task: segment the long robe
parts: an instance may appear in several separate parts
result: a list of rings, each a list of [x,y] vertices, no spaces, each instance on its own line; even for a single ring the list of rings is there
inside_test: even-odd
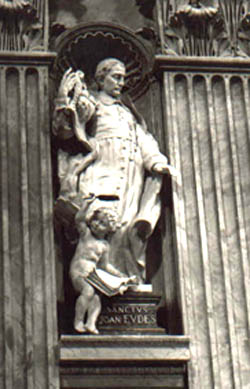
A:
[[[156,141],[138,122],[131,110],[120,101],[100,92],[97,98],[94,110],[91,101],[87,107],[85,102],[85,115],[81,118],[76,106],[69,101],[59,101],[56,106],[55,125],[54,131],[56,135],[65,137],[76,136],[79,140],[82,135],[83,142],[89,146],[90,154],[86,157],[81,153],[72,153],[60,150],[58,154],[59,174],[61,186],[60,197],[65,199],[80,207],[84,197],[92,193],[96,199],[91,206],[97,208],[101,206],[107,206],[117,210],[121,226],[112,237],[110,243],[110,262],[118,269],[128,275],[136,275],[143,281],[145,277],[145,251],[147,239],[153,231],[160,214],[160,203],[159,194],[161,186],[161,175],[152,172],[153,166],[157,163],[167,164],[167,159],[160,152]],[[88,136],[85,131],[85,123],[92,120],[92,132],[94,136]],[[71,112],[71,125],[69,121],[69,112]],[[96,154],[91,160],[91,155],[97,150]],[[85,168],[79,173],[83,164]],[[86,158],[90,160],[85,165]]]

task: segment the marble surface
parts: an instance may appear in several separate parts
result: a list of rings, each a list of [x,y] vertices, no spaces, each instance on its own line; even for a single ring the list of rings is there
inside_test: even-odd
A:
[[[249,260],[249,187],[250,183],[249,168],[249,76],[245,74],[247,67],[246,63],[241,75],[237,62],[230,61],[231,73],[220,68],[221,73],[211,65],[210,71],[192,62],[192,73],[187,71],[188,60],[183,70],[181,60],[176,62],[176,67],[180,67],[179,73],[172,71],[164,74],[165,106],[168,120],[166,127],[170,151],[171,163],[181,171],[181,177],[173,183],[173,192],[179,272],[185,333],[191,334],[191,358],[189,366],[189,388],[248,388],[250,379],[249,359],[250,352],[244,345],[249,336]],[[165,57],[165,68],[168,69],[168,61]]]
[[[161,55],[159,68],[166,71],[162,79],[153,82],[147,95],[136,103],[148,121],[152,131],[160,142],[162,151],[169,151],[170,161],[182,174],[172,182],[173,196],[173,215],[170,200],[164,198],[164,214],[169,220],[161,225],[163,240],[163,263],[155,262],[153,282],[154,290],[163,291],[168,305],[180,306],[184,331],[191,338],[181,337],[100,337],[62,337],[61,342],[61,388],[83,387],[96,388],[96,383],[110,387],[184,387],[185,364],[188,365],[189,389],[248,388],[250,380],[250,293],[249,289],[250,273],[249,257],[250,243],[250,177],[249,173],[250,157],[250,98],[249,61],[244,59],[206,59],[166,58]],[[0,268],[3,303],[0,313],[0,347],[0,387],[6,389],[17,387],[28,389],[59,388],[57,355],[54,259],[52,224],[52,201],[49,138],[48,91],[48,65],[51,58],[35,54],[11,57],[5,53],[1,57],[0,89],[1,125],[0,141],[1,219],[0,243],[2,256]],[[71,9],[64,1],[62,9],[52,8],[52,21],[63,22],[69,27],[76,26],[86,15],[88,21],[98,13],[102,19],[114,21],[114,15],[119,15],[122,6],[123,10],[118,21],[135,29],[144,26],[144,20],[135,9],[135,4],[125,12],[127,0],[121,2],[110,1],[105,10],[96,7],[97,1],[88,0],[77,14],[76,1]],[[171,331],[180,333],[182,323],[175,329],[180,312],[172,317]],[[108,366],[95,365],[96,360],[101,362],[108,357]],[[121,356],[125,362],[114,369]],[[70,367],[66,364],[73,360],[78,365]],[[161,93],[165,103],[161,112]],[[172,362],[180,361],[179,370]],[[164,115],[165,127],[161,126]]]
[[[189,338],[180,336],[152,335],[95,335],[71,336],[63,335],[60,341],[60,361],[75,361],[79,360],[84,361],[99,360],[114,361],[118,360],[149,361],[188,361],[190,357],[189,348]]]
[[[4,389],[17,387],[28,389],[57,388],[59,384],[58,369],[56,362],[56,322],[54,256],[54,246],[52,230],[52,204],[49,137],[48,94],[48,72],[49,56],[44,59],[39,55],[8,55],[4,54],[0,59],[1,68],[0,83],[1,130],[0,139],[1,143],[0,166],[1,192],[0,198],[2,211],[1,220],[1,277],[2,303],[0,313],[1,330],[0,345],[2,359],[0,369],[0,387]],[[18,60],[24,64],[21,66],[15,66]]]
[[[119,388],[183,388],[185,387],[186,365],[190,357],[189,346],[189,338],[180,336],[140,335],[88,335],[86,336],[65,336],[61,337],[60,365],[61,387],[64,388],[102,388],[100,387],[110,388],[114,387]]]

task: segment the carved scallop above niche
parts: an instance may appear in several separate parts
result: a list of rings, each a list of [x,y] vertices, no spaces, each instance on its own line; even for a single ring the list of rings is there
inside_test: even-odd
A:
[[[86,81],[90,89],[94,87],[93,84],[94,72],[97,64],[103,59],[110,57],[114,57],[119,59],[125,63],[127,72],[125,89],[133,100],[137,99],[147,90],[149,83],[149,76],[153,63],[153,55],[140,38],[139,38],[130,30],[122,26],[104,22],[99,23],[85,23],[80,25],[61,34],[55,43],[55,48],[58,54],[54,69],[54,76],[59,80],[65,70],[71,67],[75,70],[80,69],[84,71]]]

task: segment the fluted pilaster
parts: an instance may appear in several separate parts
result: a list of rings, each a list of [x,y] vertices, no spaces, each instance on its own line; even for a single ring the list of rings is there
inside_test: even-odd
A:
[[[0,386],[5,389],[20,387],[25,389],[44,388],[58,388],[58,377],[56,363],[56,320],[54,256],[52,225],[52,202],[49,131],[48,92],[48,66],[54,56],[45,54],[41,55],[0,55],[0,88],[1,128],[0,134],[1,144],[0,156],[1,204],[2,209],[0,243],[2,256],[0,263],[2,302],[0,311],[1,335],[0,341],[2,350],[0,368]]]
[[[249,290],[250,274],[249,254],[250,204],[249,190],[250,184],[250,120],[249,107],[250,85],[249,62],[245,60],[233,60],[215,61],[181,58],[181,60],[159,56],[157,60],[159,66],[164,72],[164,92],[166,115],[166,133],[171,162],[182,173],[177,181],[173,181],[173,192],[177,254],[182,302],[182,309],[185,333],[191,335],[191,360],[189,370],[189,378],[190,388],[242,388],[246,386],[250,376],[249,364],[250,296]]]

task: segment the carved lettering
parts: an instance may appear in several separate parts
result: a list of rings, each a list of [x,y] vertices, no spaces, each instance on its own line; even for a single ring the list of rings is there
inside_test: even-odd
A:
[[[114,307],[107,306],[106,308],[108,313],[113,313],[136,314],[146,314],[150,312],[151,311],[150,307],[144,306],[112,306]]]
[[[156,319],[154,315],[152,314],[140,314],[136,315],[130,314],[119,315],[109,316],[104,314],[100,317],[99,324],[100,325],[112,325],[116,324],[125,325],[141,325],[143,324],[152,325],[156,324]]]

